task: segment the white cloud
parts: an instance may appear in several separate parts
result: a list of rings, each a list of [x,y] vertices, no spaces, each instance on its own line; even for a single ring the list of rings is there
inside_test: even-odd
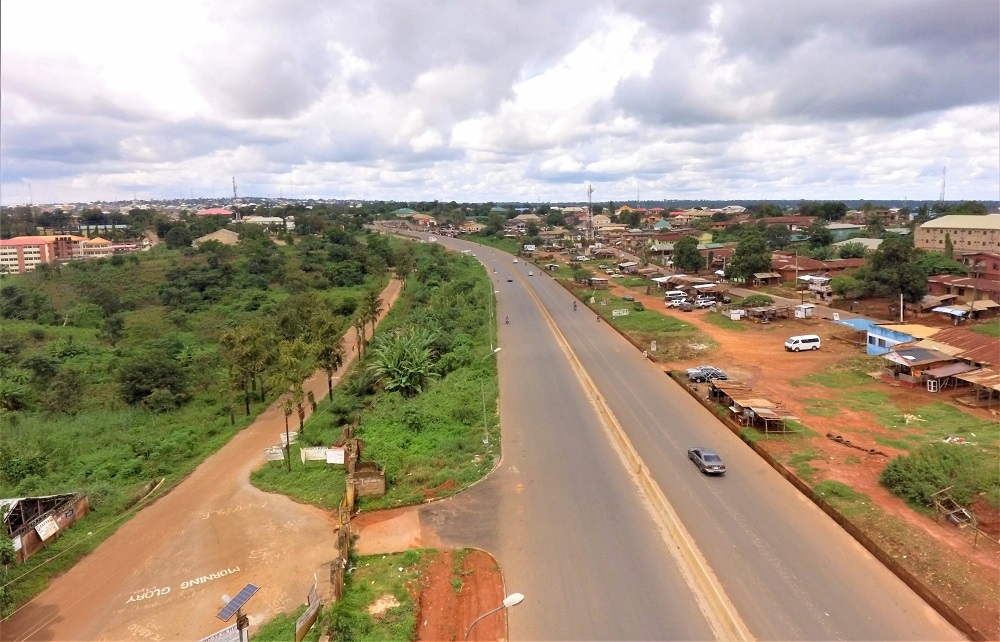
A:
[[[1000,199],[1000,10],[994,0],[939,0],[743,1],[607,0],[533,2],[331,3],[314,0],[245,0],[238,8],[219,0],[63,1],[3,0],[0,14],[0,203],[26,202],[29,182],[36,202],[132,197],[224,196],[236,174],[244,194],[453,200],[583,200],[585,183],[593,183],[599,200],[645,198],[936,198],[943,166],[947,163],[949,198]]]

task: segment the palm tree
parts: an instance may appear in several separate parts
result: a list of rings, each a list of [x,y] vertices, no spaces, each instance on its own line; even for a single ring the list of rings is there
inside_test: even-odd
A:
[[[345,352],[341,336],[342,332],[341,323],[338,317],[325,313],[316,316],[310,334],[311,340],[314,347],[314,357],[316,362],[324,371],[327,375],[329,396],[332,400],[332,375],[344,364]]]
[[[315,358],[318,365],[323,369],[327,376],[328,380],[328,396],[332,400],[332,378],[334,373],[343,365],[345,354],[343,344],[338,336],[335,341],[331,343],[325,342],[316,344]]]
[[[362,306],[362,314],[371,322],[373,337],[379,314],[384,310],[384,301],[379,297],[379,292],[375,290],[371,290],[365,296]]]
[[[429,329],[420,328],[381,337],[374,347],[374,358],[370,368],[384,384],[386,390],[396,390],[405,396],[414,396],[423,391],[429,379],[437,375],[433,372],[434,352],[432,346],[435,336]]]
[[[260,382],[261,402],[266,396],[265,374],[272,367],[277,357],[274,338],[269,329],[264,326],[262,322],[252,322],[232,329],[222,334],[220,341],[223,348],[223,357],[237,374],[243,388],[246,414],[250,415],[250,394]]]
[[[356,344],[359,360],[363,355],[363,351],[365,343],[365,330],[366,320],[363,314],[359,314],[352,322],[353,327],[356,333]]]

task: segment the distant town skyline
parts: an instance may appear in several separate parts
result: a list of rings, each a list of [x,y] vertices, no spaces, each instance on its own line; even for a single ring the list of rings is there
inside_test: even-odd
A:
[[[5,0],[0,6],[0,201],[1,205],[231,197],[234,175],[241,197],[481,202],[585,202],[587,185],[593,185],[595,201],[908,200],[914,204],[947,200],[1000,200],[1000,5],[994,0],[761,0],[750,3],[738,0],[583,0],[328,3],[317,0],[247,2],[147,0],[129,3],[98,0]]]

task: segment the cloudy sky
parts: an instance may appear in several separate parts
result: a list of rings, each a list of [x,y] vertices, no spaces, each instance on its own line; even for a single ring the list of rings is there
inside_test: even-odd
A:
[[[937,199],[947,166],[947,199],[1000,200],[1000,4],[995,0],[455,0],[95,1],[3,0],[0,9],[0,199],[3,204],[226,196],[235,175],[241,195],[456,201],[583,201],[590,183],[596,200],[674,199]]]

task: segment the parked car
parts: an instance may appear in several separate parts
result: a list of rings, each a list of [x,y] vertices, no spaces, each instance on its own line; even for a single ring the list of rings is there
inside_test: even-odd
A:
[[[680,304],[679,309],[685,312],[689,312],[694,310],[694,304],[689,301],[685,301]]]
[[[528,274],[528,276],[532,276],[534,275],[533,271],[529,271]]]
[[[784,347],[788,351],[798,352],[804,350],[818,350],[821,346],[821,340],[819,336],[815,335],[800,335],[791,337],[784,343]]]
[[[706,382],[712,380],[728,380],[727,374],[722,370],[710,365],[704,365],[686,370],[687,374],[690,381],[695,382]]]
[[[513,282],[513,278],[510,276],[509,275],[506,279],[507,282]]]
[[[724,295],[721,300],[723,304],[730,304],[732,301],[731,297]]]
[[[688,449],[688,458],[693,461],[702,473],[713,474],[725,474],[726,468],[720,456],[714,451],[710,449],[702,447],[697,447]]]
[[[514,258],[512,262],[515,264],[517,264],[519,262],[517,258]]]
[[[696,308],[707,308],[712,307],[715,303],[715,299],[697,299],[694,304]]]
[[[671,308],[677,308],[681,307],[685,303],[691,303],[690,299],[682,298],[676,298],[674,299],[666,299],[665,302],[666,307]]]
[[[633,295],[624,295],[623,298],[623,300],[628,301],[630,302],[635,300]]]
[[[607,265],[605,264],[599,264],[598,267],[600,269],[607,269]]]
[[[616,274],[611,275],[611,278],[624,278],[624,275],[623,275],[619,273],[614,273]]]

